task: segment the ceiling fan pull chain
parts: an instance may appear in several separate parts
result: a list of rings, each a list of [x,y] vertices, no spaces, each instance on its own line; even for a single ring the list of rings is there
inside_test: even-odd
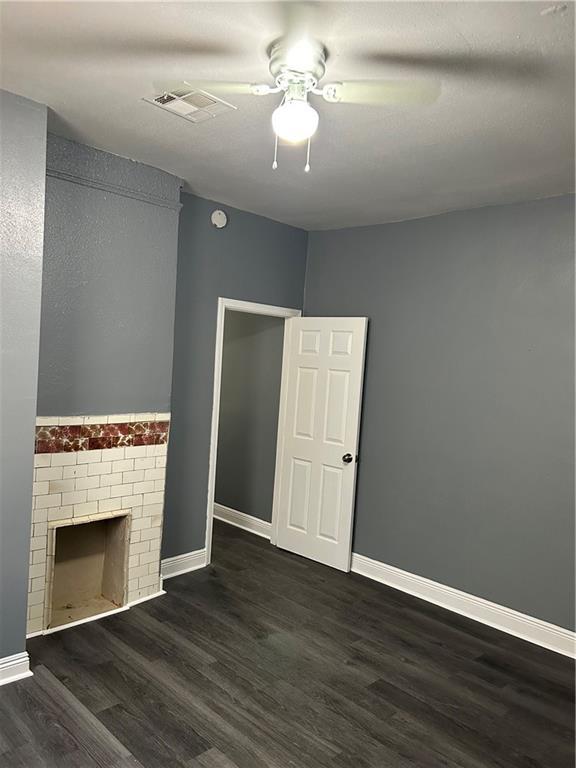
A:
[[[272,170],[276,170],[278,166],[277,160],[278,142],[278,137],[276,134],[275,138],[274,151],[274,157],[272,165]]]
[[[307,174],[310,170],[310,154],[311,142],[311,138],[308,138],[307,149],[307,153],[306,164],[304,168],[304,170]]]

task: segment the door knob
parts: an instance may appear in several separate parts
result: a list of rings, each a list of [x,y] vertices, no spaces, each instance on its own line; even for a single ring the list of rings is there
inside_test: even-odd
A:
[[[346,454],[342,456],[342,459],[343,463],[348,464],[352,462],[353,461],[353,457],[350,453],[346,453]]]

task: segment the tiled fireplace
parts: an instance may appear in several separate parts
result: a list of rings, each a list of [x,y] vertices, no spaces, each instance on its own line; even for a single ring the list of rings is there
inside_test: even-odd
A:
[[[33,634],[106,612],[152,596],[160,592],[160,553],[169,413],[140,413],[104,416],[46,417],[37,418],[30,560],[27,633]]]

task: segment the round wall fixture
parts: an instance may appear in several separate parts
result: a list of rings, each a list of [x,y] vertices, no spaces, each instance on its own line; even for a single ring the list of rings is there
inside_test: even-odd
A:
[[[211,217],[211,221],[214,227],[219,229],[225,227],[228,221],[228,218],[225,212],[219,209],[217,209],[212,212]]]

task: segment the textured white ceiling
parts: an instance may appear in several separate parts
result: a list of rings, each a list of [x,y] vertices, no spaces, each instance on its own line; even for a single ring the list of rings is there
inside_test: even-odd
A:
[[[362,225],[425,216],[444,211],[549,196],[571,191],[573,175],[574,55],[574,5],[569,2],[565,11],[548,12],[553,2],[452,2],[320,3],[316,28],[330,54],[326,80],[389,77],[439,77],[443,83],[439,102],[427,107],[365,107],[316,103],[322,119],[312,147],[312,173],[304,174],[304,148],[281,147],[278,171],[271,171],[273,144],[270,115],[279,97],[230,96],[239,109],[196,126],[141,101],[142,96],[153,95],[152,82],[163,78],[267,80],[266,46],[282,32],[283,15],[277,3],[15,3],[0,3],[0,83],[3,88],[47,104],[51,108],[50,127],[55,133],[164,169],[184,179],[188,189],[199,195],[309,229]],[[418,55],[419,63],[399,63],[405,55]],[[384,56],[394,53],[394,64]]]

